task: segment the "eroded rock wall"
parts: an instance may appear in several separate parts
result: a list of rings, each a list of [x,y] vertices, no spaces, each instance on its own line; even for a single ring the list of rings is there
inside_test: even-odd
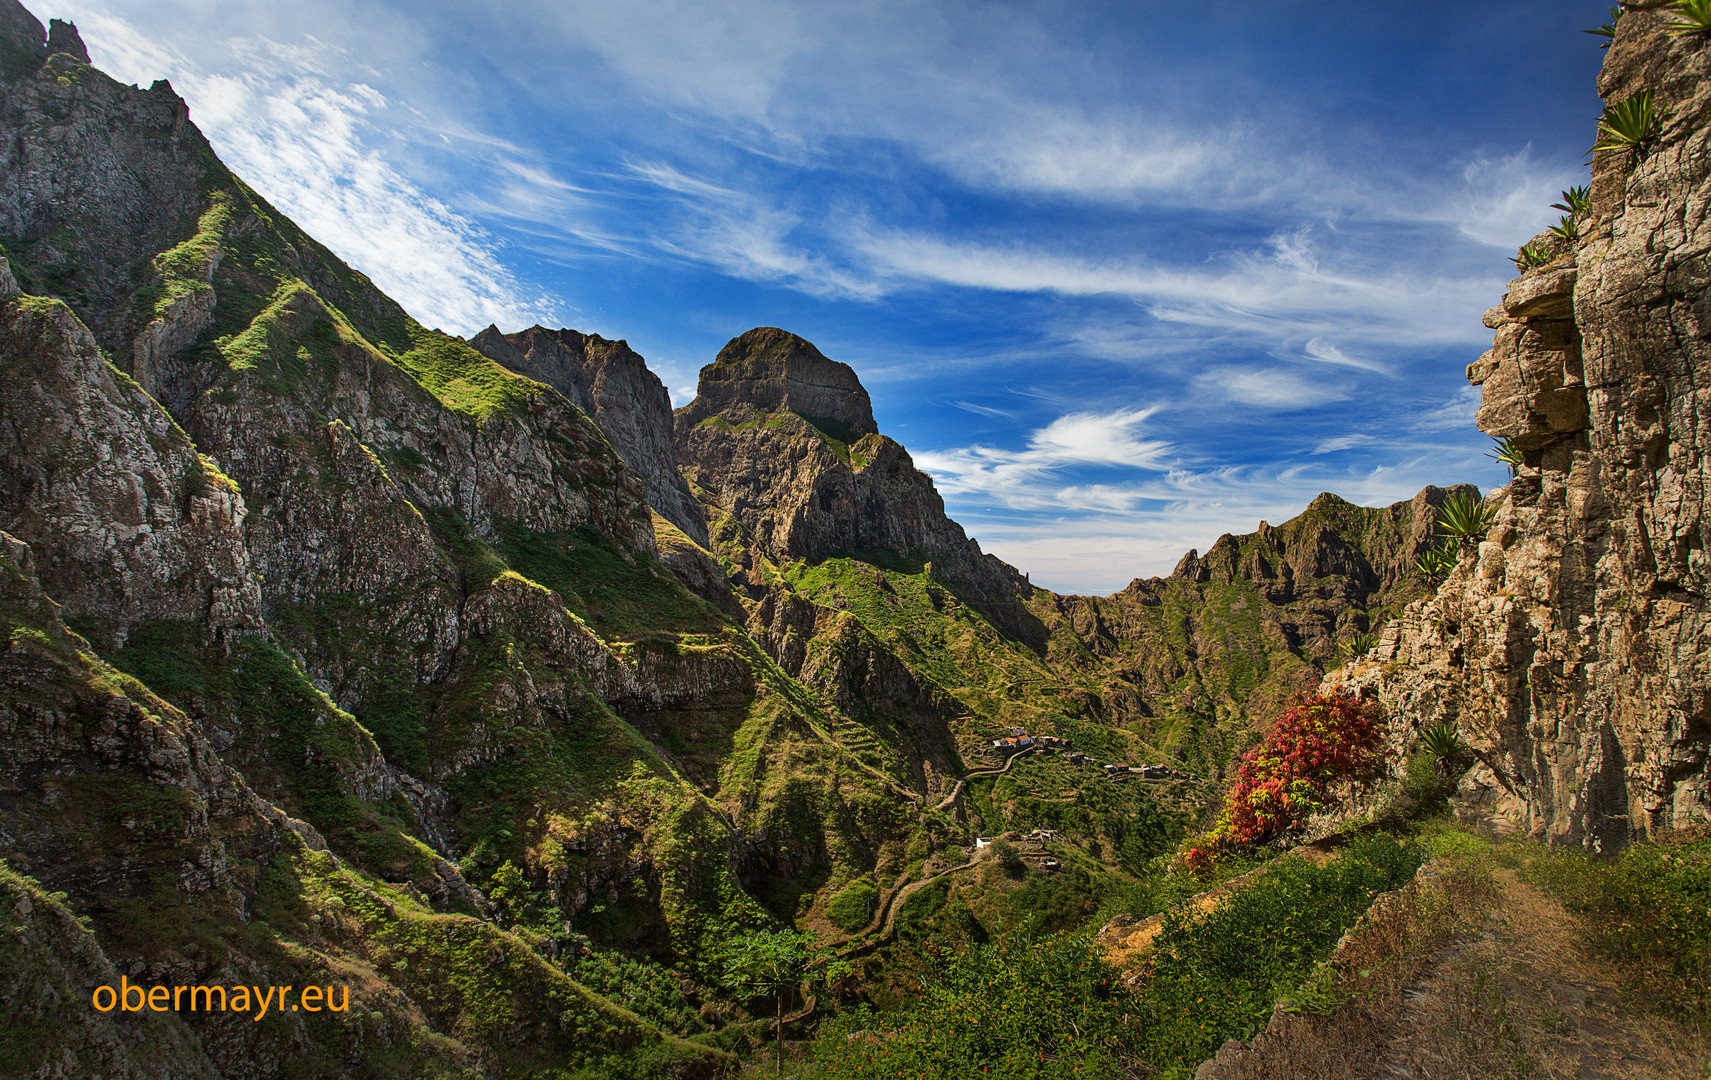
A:
[[[567,329],[549,330],[538,325],[516,333],[503,334],[492,326],[470,340],[473,347],[508,369],[555,388],[590,416],[625,462],[644,482],[648,504],[703,547],[709,542],[705,514],[676,468],[671,401],[664,385],[625,341],[613,341]]]
[[[1593,160],[1593,215],[1573,249],[1518,279],[1485,321],[1497,332],[1494,347],[1469,368],[1469,379],[1482,388],[1481,429],[1525,451],[1512,484],[1492,497],[1497,519],[1481,543],[1465,545],[1460,564],[1433,598],[1412,605],[1385,633],[1375,660],[1334,674],[1331,680],[1378,694],[1398,718],[1397,750],[1405,749],[1422,725],[1454,722],[1481,761],[1464,783],[1464,795],[1538,838],[1608,850],[1637,836],[1711,820],[1707,749],[1711,739],[1711,562],[1705,557],[1707,452],[1711,444],[1711,125],[1711,50],[1701,38],[1672,34],[1662,3],[1628,4],[1598,84],[1610,104],[1650,91],[1666,112],[1658,134],[1637,150],[1601,149]]]

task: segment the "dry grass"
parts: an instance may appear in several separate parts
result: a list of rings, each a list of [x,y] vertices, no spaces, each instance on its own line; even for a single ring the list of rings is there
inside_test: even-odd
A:
[[[1409,887],[1353,935],[1338,957],[1338,978],[1318,999],[1335,1003],[1325,1015],[1281,1015],[1250,1051],[1219,1067],[1221,1080],[1286,1077],[1337,1080],[1504,1078],[1508,1080],[1708,1080],[1711,1054],[1707,1033],[1658,1015],[1624,1008],[1624,973],[1588,952],[1589,930],[1555,900],[1494,863],[1492,854],[1463,851],[1436,877]]]

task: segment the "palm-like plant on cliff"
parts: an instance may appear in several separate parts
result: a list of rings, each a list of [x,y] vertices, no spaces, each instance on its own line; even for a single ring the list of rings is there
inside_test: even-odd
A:
[[[1462,751],[1464,747],[1454,726],[1446,722],[1440,722],[1422,731],[1419,742],[1420,747],[1440,762],[1452,759]]]
[[[1421,574],[1428,579],[1434,579],[1446,575],[1455,568],[1459,554],[1459,543],[1452,537],[1441,547],[1432,548],[1424,553],[1417,559],[1416,567]]]
[[[1354,659],[1364,655],[1372,650],[1378,644],[1378,637],[1374,632],[1357,632],[1347,641],[1340,645],[1340,650],[1346,658]]]
[[[1590,186],[1580,185],[1571,187],[1560,193],[1564,201],[1552,204],[1552,208],[1560,210],[1569,215],[1578,219],[1588,216],[1591,212]]]
[[[1486,455],[1506,465],[1510,468],[1511,477],[1515,475],[1519,467],[1525,464],[1524,450],[1517,446],[1512,438],[1494,439],[1494,448]]]
[[[1542,245],[1529,243],[1520,248],[1517,255],[1511,258],[1519,270],[1523,272],[1536,267],[1548,264],[1554,257],[1549,249]]]
[[[1438,521],[1438,532],[1445,537],[1453,538],[1459,544],[1479,540],[1494,521],[1496,516],[1496,509],[1487,505],[1477,495],[1467,494],[1450,497],[1439,510]]]
[[[1605,49],[1609,48],[1614,36],[1616,23],[1620,20],[1623,14],[1623,9],[1619,6],[1609,7],[1610,17],[1609,21],[1596,28],[1584,31],[1588,34],[1605,38],[1606,40],[1600,47]]]
[[[1668,28],[1672,34],[1689,35],[1695,34],[1711,36],[1711,0],[1676,0],[1669,8],[1677,21]]]
[[[1603,149],[1627,150],[1643,156],[1660,131],[1667,109],[1657,103],[1652,90],[1644,90],[1622,101],[1606,106],[1600,119],[1597,139],[1591,152]]]
[[[1559,224],[1551,226],[1547,229],[1552,236],[1571,244],[1578,242],[1581,236],[1578,221],[1573,215],[1565,215],[1560,218]]]

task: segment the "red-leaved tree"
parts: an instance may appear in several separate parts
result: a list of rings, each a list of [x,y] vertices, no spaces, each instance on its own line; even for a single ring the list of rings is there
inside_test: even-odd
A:
[[[1223,812],[1213,830],[1187,851],[1186,862],[1194,872],[1205,870],[1223,853],[1260,844],[1304,823],[1309,816],[1326,808],[1330,786],[1342,779],[1369,780],[1375,776],[1382,758],[1381,710],[1377,702],[1361,701],[1349,692],[1304,692],[1296,695],[1259,744],[1243,756]]]

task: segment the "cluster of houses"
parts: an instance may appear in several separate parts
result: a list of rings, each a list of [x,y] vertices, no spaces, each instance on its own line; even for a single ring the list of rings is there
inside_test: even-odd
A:
[[[1108,779],[1119,779],[1137,775],[1146,780],[1185,780],[1194,781],[1200,779],[1191,774],[1181,772],[1164,765],[1155,764],[1131,765],[1107,765],[1101,767]]]
[[[1048,735],[1030,735],[1023,727],[1013,726],[1008,729],[1008,735],[992,740],[991,751],[998,756],[1007,756],[1031,750],[1038,751],[1067,751],[1071,745],[1069,739]]]
[[[1061,753],[1069,764],[1079,766],[1087,763],[1086,753],[1070,750],[1070,739],[1047,735],[1032,735],[1021,726],[1010,726],[1006,736],[993,739],[988,752],[992,757],[1001,760],[1027,752],[1043,753],[1049,751]],[[1109,779],[1121,779],[1138,775],[1145,780],[1198,780],[1195,776],[1175,770],[1165,765],[1148,763],[1140,765],[1108,764],[1101,766],[1103,774]]]

